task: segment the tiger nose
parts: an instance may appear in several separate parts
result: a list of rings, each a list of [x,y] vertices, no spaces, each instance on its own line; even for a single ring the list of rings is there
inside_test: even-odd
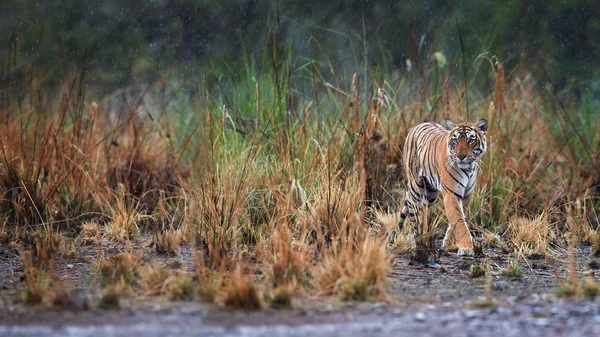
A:
[[[467,156],[463,154],[459,154],[461,155],[457,155],[457,158],[460,160],[462,160],[466,158]]]

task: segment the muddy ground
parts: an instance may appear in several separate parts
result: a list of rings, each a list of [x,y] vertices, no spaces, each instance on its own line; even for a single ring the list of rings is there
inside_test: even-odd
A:
[[[473,263],[480,262],[482,258],[459,258],[451,254],[440,257],[440,269],[416,269],[408,265],[406,256],[398,256],[388,277],[388,300],[384,302],[354,303],[343,302],[336,298],[299,296],[293,299],[293,309],[266,309],[256,312],[228,309],[217,305],[196,302],[176,303],[158,299],[130,298],[125,300],[120,310],[106,310],[95,308],[84,310],[82,306],[61,310],[41,306],[27,307],[17,301],[17,295],[23,287],[23,268],[16,248],[0,246],[0,336],[175,336],[182,337],[195,335],[218,336],[352,336],[426,335],[433,336],[600,336],[600,306],[598,300],[582,299],[564,299],[556,296],[559,285],[556,277],[567,278],[566,254],[551,265],[542,257],[533,256],[519,262],[524,277],[515,278],[502,275],[501,270],[507,263],[508,255],[498,249],[484,249],[485,256],[490,264],[491,278],[472,278],[469,269]],[[77,258],[72,259],[60,258],[55,261],[55,273],[74,286],[82,300],[94,303],[99,289],[98,281],[93,272],[93,263],[98,259],[98,245],[78,246]],[[179,257],[162,257],[148,249],[146,259],[180,268],[193,269],[192,248],[183,246]],[[578,249],[578,274],[593,275],[598,282],[600,258],[590,256],[591,247],[582,243]],[[102,247],[108,255],[122,251],[124,246],[111,243]],[[485,300],[486,288],[491,289],[493,304]]]

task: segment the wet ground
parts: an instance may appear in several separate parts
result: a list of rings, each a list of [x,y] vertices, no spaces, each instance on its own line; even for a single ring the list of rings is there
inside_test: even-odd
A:
[[[341,302],[336,298],[311,298],[306,296],[294,298],[293,309],[283,310],[269,309],[253,312],[223,308],[213,304],[193,303],[178,303],[144,299],[128,299],[120,310],[82,309],[61,310],[38,307],[26,307],[13,299],[21,284],[22,266],[19,261],[17,251],[3,246],[0,250],[0,336],[179,336],[308,336],[457,336],[600,336],[600,304],[597,300],[556,298],[557,276],[566,278],[567,268],[564,257],[550,266],[543,257],[534,256],[519,262],[524,277],[514,278],[502,275],[501,270],[507,263],[507,255],[498,249],[485,249],[491,277],[471,278],[470,265],[483,260],[470,258],[458,258],[452,255],[442,256],[440,260],[441,269],[415,269],[409,266],[405,257],[398,257],[388,277],[388,301],[380,303]],[[83,247],[75,259],[57,259],[55,267],[56,273],[74,282],[82,289],[93,285],[91,261],[96,258],[97,247]],[[589,256],[590,247],[583,245],[578,248],[578,273],[594,277],[598,282],[598,258]],[[179,265],[183,268],[191,266],[191,250],[183,247],[181,257],[163,258],[165,263]],[[108,251],[120,251],[119,247],[104,247]],[[491,304],[485,296],[486,292],[494,300]],[[90,296],[82,290],[82,296]]]

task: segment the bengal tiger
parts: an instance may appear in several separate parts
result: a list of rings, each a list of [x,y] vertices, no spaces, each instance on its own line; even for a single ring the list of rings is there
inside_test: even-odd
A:
[[[449,225],[443,240],[442,250],[458,249],[458,256],[473,255],[473,240],[469,230],[467,219],[471,195],[474,189],[477,176],[478,162],[486,151],[486,132],[488,128],[488,120],[480,119],[475,123],[466,122],[457,124],[446,118],[442,126],[436,123],[429,122],[420,124],[409,130],[404,147],[404,167],[407,180],[407,189],[400,218],[400,227],[408,217],[415,237],[419,236],[420,215],[422,208],[426,205],[434,203],[441,191],[446,215],[449,221]]]

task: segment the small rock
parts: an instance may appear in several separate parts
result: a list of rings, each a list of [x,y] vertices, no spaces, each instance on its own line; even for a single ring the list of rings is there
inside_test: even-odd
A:
[[[473,310],[467,310],[469,311],[465,311],[464,314],[466,318],[474,318],[478,316],[477,311]]]
[[[415,320],[421,322],[425,321],[426,319],[426,317],[424,313],[420,312],[415,314]]]
[[[73,269],[74,267],[74,265],[72,264],[67,264],[66,268],[67,267],[69,269]]]
[[[400,316],[404,313],[403,312],[401,309],[397,308],[395,309],[393,309],[391,313],[394,315],[399,316]]]
[[[534,320],[534,324],[537,326],[548,326],[550,322],[551,321],[547,318],[538,318]]]

